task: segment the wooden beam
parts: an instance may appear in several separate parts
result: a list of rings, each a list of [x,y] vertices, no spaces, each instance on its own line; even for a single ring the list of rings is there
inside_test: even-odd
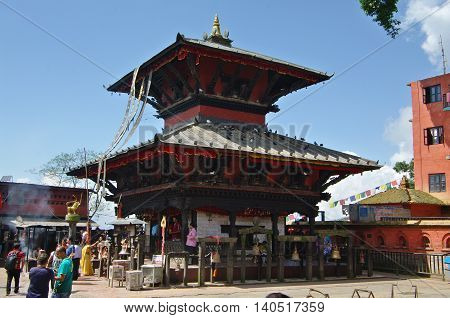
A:
[[[201,85],[199,77],[195,64],[193,60],[193,55],[191,54],[189,54],[186,60],[187,62],[188,67],[190,71],[191,75],[194,79],[196,84],[195,89],[196,92],[198,92],[201,87]]]
[[[243,97],[244,100],[248,100],[249,99],[254,88],[256,83],[257,83],[263,73],[261,69],[258,68],[255,73],[255,74],[251,80],[250,81],[244,92]]]
[[[232,92],[232,90],[236,81],[240,74],[242,69],[242,65],[240,64],[239,63],[236,67],[236,68],[230,82],[229,82],[227,87],[226,88],[225,92],[223,92],[224,97],[225,96],[229,96]]]
[[[299,79],[301,80],[296,81],[290,85],[290,87],[278,93],[268,97],[268,102],[273,103],[281,97],[286,95],[292,92],[302,88],[308,86],[308,81],[303,79]]]
[[[280,78],[280,74],[279,73],[275,73],[269,80],[268,85],[262,98],[261,100],[263,104],[264,103],[268,100],[271,92],[273,88],[279,79]]]
[[[173,88],[178,93],[180,97],[178,98],[173,98],[176,100],[181,99],[183,95],[183,93],[182,91],[175,82],[162,67],[159,71],[160,74],[163,79],[164,80],[168,83],[169,87]]]
[[[171,73],[173,73],[177,78],[177,79],[183,83],[184,88],[186,88],[187,92],[189,92],[193,93],[194,91],[193,89],[188,82],[180,73],[174,65],[170,64],[168,64],[167,67]]]
[[[214,74],[210,82],[207,87],[207,93],[214,93],[214,89],[218,79],[222,72],[222,63],[223,62],[219,61],[217,62],[217,66]]]
[[[161,88],[161,90],[157,87],[156,83],[152,83],[152,87],[151,91],[154,91],[157,95],[158,96],[164,96],[171,105],[174,101],[172,97],[165,92],[163,88]]]

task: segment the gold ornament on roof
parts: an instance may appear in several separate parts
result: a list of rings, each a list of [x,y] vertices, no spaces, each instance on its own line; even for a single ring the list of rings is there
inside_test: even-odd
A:
[[[222,35],[220,29],[220,24],[219,19],[217,13],[214,18],[213,27],[212,26],[211,36],[215,36],[222,37]]]

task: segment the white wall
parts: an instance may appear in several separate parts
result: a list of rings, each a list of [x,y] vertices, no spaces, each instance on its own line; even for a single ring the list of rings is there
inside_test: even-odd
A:
[[[212,214],[211,218],[212,220],[208,222],[209,216],[204,212],[198,211],[197,216],[197,234],[199,238],[210,236],[219,236],[226,237],[229,235],[221,232],[221,225],[229,225],[229,219],[228,215],[216,214]],[[238,216],[236,219],[236,225],[241,226],[253,226],[253,217],[242,217]],[[271,218],[269,217],[259,217],[260,221],[259,225],[267,229],[272,229]],[[284,235],[284,217],[278,217],[278,229],[280,235]],[[259,240],[261,242],[265,240],[265,235],[260,235]]]

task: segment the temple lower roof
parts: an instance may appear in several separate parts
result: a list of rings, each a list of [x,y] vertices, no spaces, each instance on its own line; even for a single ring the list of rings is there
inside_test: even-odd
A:
[[[264,126],[235,124],[229,123],[222,124],[202,123],[193,123],[165,133],[156,135],[154,139],[112,154],[108,157],[108,161],[123,155],[155,146],[159,143],[176,146],[191,148],[200,148],[206,150],[223,150],[240,152],[244,155],[260,158],[269,157],[275,160],[303,162],[325,165],[336,166],[357,167],[363,171],[380,169],[378,162],[330,149],[317,144],[308,143],[304,140],[285,136],[269,130]],[[83,168],[82,166],[72,169],[71,174],[77,170]],[[87,165],[92,165],[97,162],[91,162]]]

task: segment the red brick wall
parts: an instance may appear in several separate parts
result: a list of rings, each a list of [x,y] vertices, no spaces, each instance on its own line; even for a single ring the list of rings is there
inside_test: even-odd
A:
[[[435,85],[440,84],[442,94],[450,93],[450,74],[435,77],[411,83],[413,119],[413,132],[414,152],[415,174],[415,188],[429,193],[429,182],[428,175],[436,173],[446,173],[446,178],[447,188],[446,192],[436,193],[431,193],[444,201],[450,202],[450,191],[449,187],[450,177],[450,160],[446,160],[446,156],[450,155],[450,111],[443,111],[443,101],[434,103],[423,104],[423,88]],[[444,131],[444,143],[436,145],[424,145],[424,129],[443,125]]]
[[[446,252],[450,252],[450,249],[446,249],[446,240],[450,238],[450,227],[422,226],[423,227],[403,226],[375,226],[361,229],[359,235],[362,235],[369,244],[377,248],[394,251],[407,251],[415,253],[422,253],[427,252],[431,253]],[[423,249],[422,237],[424,236],[428,237],[431,243],[431,249]],[[399,245],[399,237],[402,236],[406,239],[407,244],[407,248],[401,248]],[[385,245],[384,247],[380,247],[378,243],[378,239],[379,235],[383,237]]]

